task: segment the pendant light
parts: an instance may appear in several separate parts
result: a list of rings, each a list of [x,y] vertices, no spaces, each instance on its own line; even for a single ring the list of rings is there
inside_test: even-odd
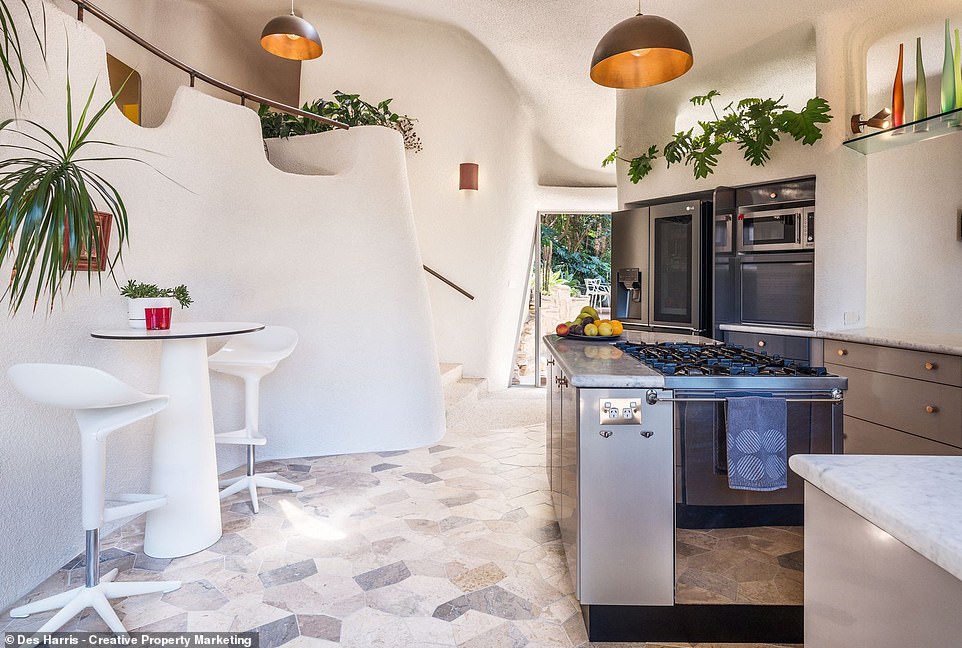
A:
[[[591,64],[590,78],[600,85],[616,88],[637,88],[653,86],[670,81],[685,74],[693,65],[692,50],[687,36],[676,24],[662,17],[641,14],[640,0],[638,14],[615,25],[603,36],[594,53]]]
[[[294,60],[305,60],[316,59],[322,55],[323,49],[318,33],[313,25],[306,20],[294,14],[294,2],[291,0],[291,14],[276,17],[269,21],[262,31],[261,42],[262,47],[270,53],[283,58]]]

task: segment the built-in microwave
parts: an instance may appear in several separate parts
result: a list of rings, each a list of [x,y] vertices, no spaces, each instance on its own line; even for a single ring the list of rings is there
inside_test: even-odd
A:
[[[815,245],[814,206],[780,209],[739,210],[737,217],[736,236],[737,251],[743,253],[752,253],[774,251],[780,252],[813,249]]]

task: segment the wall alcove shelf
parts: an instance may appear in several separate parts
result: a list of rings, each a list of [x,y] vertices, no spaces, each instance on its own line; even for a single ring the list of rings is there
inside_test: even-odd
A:
[[[957,109],[895,127],[853,137],[844,141],[845,145],[865,155],[903,146],[957,132],[962,132],[962,108]]]

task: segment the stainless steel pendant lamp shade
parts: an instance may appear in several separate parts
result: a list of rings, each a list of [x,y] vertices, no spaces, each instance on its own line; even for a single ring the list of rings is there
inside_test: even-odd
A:
[[[321,56],[323,52],[323,47],[317,31],[310,22],[294,14],[294,5],[292,0],[290,15],[284,15],[276,17],[269,21],[262,31],[261,44],[266,51],[283,58],[294,60],[308,60],[315,59]]]
[[[652,86],[667,82],[683,75],[693,66],[693,57],[690,43],[685,33],[675,23],[658,16],[641,14],[639,5],[639,14],[615,25],[603,36],[594,53],[591,64],[590,76],[593,81],[604,86],[616,88],[639,88]]]

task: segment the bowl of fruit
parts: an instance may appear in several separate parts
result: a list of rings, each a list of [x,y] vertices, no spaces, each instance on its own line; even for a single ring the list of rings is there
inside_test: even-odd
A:
[[[559,324],[556,328],[557,335],[572,339],[592,341],[612,341],[618,339],[623,331],[623,324],[617,320],[608,320],[600,319],[598,311],[589,306],[585,306],[574,320]]]

